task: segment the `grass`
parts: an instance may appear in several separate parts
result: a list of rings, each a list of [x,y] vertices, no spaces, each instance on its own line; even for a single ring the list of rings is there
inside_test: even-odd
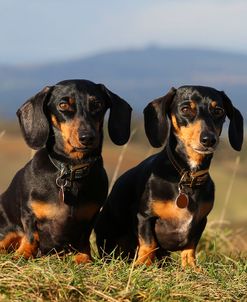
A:
[[[247,248],[246,233],[243,233],[246,220],[246,189],[246,168],[247,164],[246,155],[246,146],[240,160],[240,164],[236,172],[236,178],[232,176],[236,167],[236,153],[226,151],[224,143],[214,161],[211,171],[216,184],[216,203],[211,215],[205,232],[200,242],[197,255],[199,265],[203,269],[199,273],[189,269],[185,271],[181,270],[179,253],[173,253],[168,262],[157,262],[149,267],[142,266],[136,267],[120,258],[116,259],[113,254],[107,261],[98,258],[95,254],[93,263],[85,265],[77,265],[73,262],[71,254],[61,258],[56,255],[39,258],[27,261],[23,259],[13,260],[12,254],[0,254],[0,301],[113,301],[125,302],[132,301],[238,301],[247,301]],[[0,192],[6,188],[16,171],[30,159],[30,151],[26,146],[21,137],[15,134],[8,135],[4,134],[0,135],[0,164],[1,168],[0,179]],[[122,162],[119,155],[122,150],[109,144],[104,145],[104,159],[109,178],[114,177],[114,168],[119,169],[119,174],[138,163],[145,157],[153,152],[147,144],[133,142],[128,147],[127,155]],[[233,223],[237,227],[233,230],[229,227],[229,223]],[[227,193],[228,186],[233,187]],[[224,221],[220,221],[223,216]]]
[[[227,301],[247,301],[247,258],[243,255],[227,255],[218,249],[216,240],[206,249],[202,239],[201,249],[198,254],[198,260],[203,272],[198,273],[190,269],[182,271],[178,253],[174,253],[169,262],[158,262],[149,267],[142,266],[133,268],[132,264],[120,259],[110,257],[108,262],[96,257],[92,264],[76,265],[72,259],[72,254],[60,259],[57,255],[44,257],[27,261],[23,259],[13,261],[10,254],[0,256],[0,301],[108,301]]]

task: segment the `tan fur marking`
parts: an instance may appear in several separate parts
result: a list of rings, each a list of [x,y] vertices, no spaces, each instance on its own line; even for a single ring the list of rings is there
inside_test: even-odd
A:
[[[25,235],[22,237],[21,242],[19,247],[16,251],[15,253],[17,258],[18,257],[22,256],[27,259],[36,256],[38,249],[39,237],[37,232],[36,232],[32,235],[34,235],[34,239],[32,243],[31,243]]]
[[[67,122],[59,123],[54,115],[51,115],[51,121],[54,127],[55,127],[60,130],[62,135],[64,148],[64,152],[70,155],[70,157],[75,159],[79,159],[83,158],[83,152],[74,150],[74,147],[80,148],[82,146],[80,142],[78,133],[79,125],[79,121],[78,119],[74,119],[71,121]]]
[[[218,103],[216,101],[212,101],[210,104],[211,107],[214,108],[218,106]],[[218,136],[220,136],[222,128],[221,130],[221,126],[220,128],[216,128],[216,132]]]
[[[89,239],[86,244],[83,246],[83,250],[75,255],[74,260],[77,264],[90,263],[92,261],[91,258],[91,252]]]
[[[135,261],[135,265],[139,265],[144,264],[148,266],[152,264],[154,260],[156,252],[157,247],[157,243],[153,241],[152,243],[148,244],[141,238],[139,238],[139,247],[137,260]]]
[[[210,103],[211,107],[215,108],[217,106],[217,102],[215,101],[213,101]]]
[[[173,201],[153,201],[151,206],[152,208],[153,214],[158,215],[156,216],[162,219],[180,219],[185,218],[190,215],[190,214],[186,208],[183,209],[176,207]]]
[[[189,246],[181,252],[182,268],[187,268],[185,267],[189,266],[193,268],[196,268],[195,250],[195,249],[194,245],[191,245]]]
[[[195,102],[193,101],[191,101],[190,104],[191,109],[195,110],[197,106]]]
[[[31,201],[31,207],[33,212],[38,219],[53,219],[61,217],[66,215],[67,209],[64,207],[60,207],[56,204],[47,202],[40,201],[36,200],[38,201]]]
[[[54,116],[56,115],[51,115],[51,121],[54,126],[59,129],[60,129],[60,126],[58,122],[56,117]]]
[[[75,254],[74,261],[78,264],[90,263],[92,261],[91,259],[91,255],[86,253],[78,253],[76,256]]]
[[[72,121],[68,122],[64,122],[60,124],[60,126],[64,140],[65,140],[65,142],[71,141],[75,142],[75,146],[79,146],[81,145],[79,139],[78,132],[79,124],[79,120],[77,119],[73,119]]]
[[[83,158],[83,152],[74,150],[74,147],[78,147],[78,148],[82,147],[81,143],[80,142],[78,133],[79,125],[79,119],[73,119],[72,121],[68,122],[61,123],[60,126],[61,131],[64,142],[64,149],[65,153],[69,154],[70,156],[71,157],[75,159],[79,159]]]
[[[13,250],[19,247],[23,234],[19,232],[10,232],[5,236],[3,240],[0,241],[0,250],[4,250],[13,249]]]
[[[171,117],[173,127],[175,131],[175,133],[185,146],[186,152],[190,160],[191,161],[195,163],[197,165],[201,164],[205,156],[204,154],[201,154],[195,151],[194,152],[194,148],[198,148],[200,145],[200,135],[202,131],[202,123],[199,119],[193,123],[186,126],[178,127],[177,121],[175,116],[173,114]]]
[[[172,114],[171,117],[171,119],[173,127],[177,133],[181,130],[180,129],[177,123],[177,121],[175,115]]]

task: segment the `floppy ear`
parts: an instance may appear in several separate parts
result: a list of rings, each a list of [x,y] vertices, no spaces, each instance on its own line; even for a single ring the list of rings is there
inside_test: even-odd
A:
[[[144,119],[145,131],[147,136],[150,143],[153,147],[161,147],[166,141],[168,136],[169,126],[169,122],[167,113],[170,105],[176,92],[176,89],[172,87],[166,95],[154,100],[147,105],[144,110]]]
[[[243,118],[239,110],[237,109],[233,106],[231,101],[226,94],[222,91],[221,90],[221,94],[223,98],[223,105],[226,112],[227,117],[229,118],[230,122],[228,130],[228,135],[230,143],[233,149],[237,150],[235,151],[240,151],[242,146],[243,140]]]
[[[132,109],[130,105],[124,100],[109,90],[102,84],[98,84],[106,96],[110,109],[110,113],[108,123],[108,129],[109,135],[111,139],[114,143],[118,145],[122,145],[126,143],[128,141],[130,134],[130,129],[131,115]]]
[[[37,150],[41,148],[46,144],[49,134],[49,124],[44,112],[44,105],[48,95],[50,91],[50,87],[45,87],[44,89],[34,96],[28,100],[20,107],[16,113],[19,119],[20,127],[22,131],[25,140],[28,145],[33,149]]]

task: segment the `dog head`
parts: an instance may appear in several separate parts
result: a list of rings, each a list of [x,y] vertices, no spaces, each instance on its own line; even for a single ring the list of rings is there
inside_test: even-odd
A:
[[[186,149],[186,153],[191,155],[196,154],[204,155],[213,153],[219,141],[219,137],[221,133],[223,124],[226,116],[230,119],[229,130],[229,140],[231,145],[235,150],[240,151],[243,141],[243,118],[240,112],[232,104],[232,103],[225,93],[209,87],[197,86],[183,86],[177,89],[172,88],[166,95],[151,102],[147,106],[144,110],[145,128],[146,134],[152,146],[156,147],[160,147],[166,143],[170,131],[174,134],[176,138]]]
[[[102,85],[85,80],[67,80],[58,83],[55,86],[47,87],[31,98],[24,103],[17,112],[21,129],[27,144],[34,149],[40,149],[48,144],[52,144],[55,151],[64,154],[71,159],[80,160],[86,155],[97,152],[97,150],[101,150],[103,135],[103,119],[108,108],[110,111],[108,126],[109,134],[112,141],[118,145],[122,145],[128,141],[130,133],[131,108],[128,103]]]

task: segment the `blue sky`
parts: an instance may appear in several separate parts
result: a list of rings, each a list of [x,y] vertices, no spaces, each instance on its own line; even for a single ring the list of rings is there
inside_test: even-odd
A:
[[[160,45],[166,47],[190,47],[205,48],[239,52],[247,54],[247,0],[241,0],[118,0],[5,0],[0,0],[0,63],[13,64],[39,63],[63,60],[80,57],[87,56],[109,50],[132,48],[138,48],[151,45]]]

